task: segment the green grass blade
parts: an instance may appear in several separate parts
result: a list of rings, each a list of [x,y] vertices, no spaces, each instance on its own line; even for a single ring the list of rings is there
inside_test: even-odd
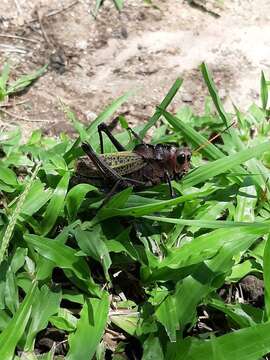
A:
[[[31,85],[32,82],[36,80],[40,77],[45,73],[47,69],[47,65],[44,66],[36,71],[32,74],[22,76],[17,80],[15,82],[8,86],[7,90],[7,94],[10,95],[19,92],[23,90],[30,85]]]
[[[270,226],[270,222],[250,222],[246,221],[241,222],[237,221],[207,220],[199,220],[183,219],[171,218],[156,216],[142,216],[145,218],[151,220],[157,221],[174,224],[189,226],[195,226],[199,228],[219,229],[220,228],[243,227],[265,228],[265,229]]]
[[[264,291],[265,311],[265,317],[266,321],[270,321],[270,236],[268,236],[268,238],[266,242],[264,250],[263,265],[263,271],[264,287]]]
[[[43,183],[38,179],[35,180],[37,181],[34,181],[26,198],[22,208],[21,213],[26,215],[31,216],[34,214],[44,206],[50,199],[52,195],[52,193],[51,189],[45,189],[45,187]]]
[[[10,169],[6,167],[0,165],[0,180],[4,182],[6,184],[14,186],[12,187],[17,187],[18,185],[18,183],[16,175],[13,170]]]
[[[220,98],[218,94],[218,92],[214,83],[211,75],[206,64],[202,63],[200,67],[203,76],[206,84],[208,88],[209,93],[213,101],[218,113],[226,127],[230,125],[230,119],[227,113],[226,113]]]
[[[60,106],[61,104],[61,109],[64,113],[65,114],[67,119],[70,121],[74,128],[76,130],[80,137],[81,141],[86,141],[87,137],[88,137],[87,132],[84,125],[79,121],[75,113],[59,98]]]
[[[79,209],[87,193],[91,191],[96,189],[95,187],[89,184],[79,184],[75,186],[67,193],[65,204],[66,207],[70,222],[74,221],[76,218]]]
[[[71,270],[75,274],[78,279],[83,281],[90,291],[96,295],[99,294],[99,287],[95,284],[91,278],[89,269],[86,262],[82,257],[76,256],[77,251],[76,251],[70,247],[47,238],[35,235],[25,235],[25,239],[29,245],[33,246],[36,251],[42,256],[51,261],[55,263],[55,265],[61,268]]]
[[[115,5],[115,6],[119,12],[123,9],[124,4],[124,0],[113,0]]]
[[[122,208],[107,208],[101,209],[100,214],[97,218],[101,220],[115,216],[140,216],[147,215],[151,213],[164,210],[168,210],[178,205],[178,204],[186,202],[191,200],[203,198],[205,196],[209,195],[213,191],[206,190],[199,191],[186,195],[180,196],[176,198],[168,200],[158,201],[149,204],[136,206],[132,207]]]
[[[103,0],[96,0],[95,4],[95,8],[93,12],[94,17],[96,17],[99,10],[102,4]]]
[[[10,67],[8,63],[5,63],[3,67],[2,72],[0,78],[0,101],[3,101],[7,95],[7,90],[6,90],[8,78],[9,77]]]
[[[158,337],[156,337],[152,334],[144,341],[143,348],[143,355],[142,360],[150,360],[157,359],[162,360],[164,359],[164,355],[163,353],[161,344]]]
[[[97,133],[97,128],[100,123],[104,122],[110,118],[121,105],[127,101],[130,96],[134,94],[134,92],[130,91],[125,94],[121,96],[110,104],[87,128],[88,138],[91,142],[93,135]]]
[[[166,111],[162,110],[160,110],[162,114],[166,119],[175,129],[176,130],[182,133],[188,142],[192,142],[195,146],[199,146],[203,144],[207,145],[203,148],[202,148],[201,152],[205,154],[212,159],[218,159],[226,155],[212,143],[208,143],[208,140],[203,136],[195,130],[188,124],[182,121],[182,120]]]
[[[32,311],[31,315],[31,319],[27,333],[25,346],[24,347],[24,351],[33,351],[34,349],[35,338],[38,332],[44,329],[48,324],[50,316],[56,314],[60,306],[61,296],[61,292],[54,292],[49,289],[45,284],[39,292],[38,295],[33,303]]]
[[[252,223],[255,219],[254,211],[256,206],[257,200],[257,196],[256,189],[254,185],[250,186],[241,187],[237,195],[236,200],[237,204],[235,210],[234,220],[238,222],[248,222]]]
[[[233,304],[228,304],[218,298],[211,297],[207,304],[216,309],[223,312],[227,316],[235,323],[241,328],[245,328],[249,326],[253,326],[256,325],[256,321],[260,321],[257,323],[261,323],[262,315],[262,310],[258,308],[255,308],[248,304],[243,304],[239,303]],[[256,313],[256,317],[251,315]]]
[[[43,219],[41,223],[41,235],[45,236],[49,233],[55,224],[58,217],[63,208],[68,187],[69,182],[69,178],[70,176],[68,172],[66,172],[59,182],[46,209]]]
[[[263,111],[264,110],[266,110],[268,101],[268,87],[267,82],[265,78],[264,72],[262,70],[261,75],[261,89],[260,93],[262,104]]]
[[[32,307],[33,301],[36,295],[37,288],[35,283],[33,283],[31,288],[24,299],[15,315],[10,321],[8,325],[2,332],[0,335],[0,359],[11,360],[13,359],[15,348],[17,344],[21,338],[24,332],[30,316]]]
[[[100,123],[104,122],[110,118],[114,113],[123,103],[127,101],[130,96],[133,95],[133,92],[127,92],[127,93],[121,96],[114,101],[99,115],[98,116],[86,129],[88,138],[90,143],[92,142],[94,137],[97,133],[97,127]],[[68,164],[71,161],[74,155],[74,152],[80,143],[81,140],[79,136],[76,140],[71,147],[66,153],[64,156],[64,158]]]
[[[199,341],[196,339],[189,338],[177,345],[174,345],[174,351],[169,353],[167,359],[192,360],[198,359],[205,360],[218,360],[216,359],[225,360],[258,360],[263,356],[270,352],[270,323],[259,324],[218,337],[213,337],[209,340]],[[174,356],[178,353],[177,357]]]
[[[110,279],[108,271],[111,265],[111,261],[109,253],[104,241],[106,239],[99,224],[87,231],[84,231],[78,228],[74,231],[75,237],[77,241],[79,246],[85,254],[91,257],[102,264],[106,278],[109,282]]]
[[[227,273],[231,270],[233,263],[232,258],[241,251],[246,251],[254,242],[258,238],[268,230],[240,228],[237,231],[233,229],[227,229],[217,230],[211,233],[211,240],[215,239],[217,243],[220,239],[218,236],[226,231],[232,233],[228,236],[224,235],[225,242],[228,241],[228,243],[223,245],[214,257],[202,263],[188,276],[178,283],[175,293],[168,296],[162,304],[157,308],[156,315],[159,320],[164,326],[172,342],[176,340],[176,331],[179,329],[183,330],[188,323],[192,323],[196,313],[196,306],[212,291],[215,286],[219,287],[219,282],[214,283],[215,278]],[[204,237],[199,237],[204,240],[209,238],[208,234]],[[199,250],[195,248],[195,253]]]
[[[80,314],[80,318],[77,323],[77,328],[76,332],[69,337],[69,342],[70,348],[65,360],[73,360],[92,359],[97,349],[97,347],[105,330],[105,327],[108,319],[109,307],[109,298],[108,294],[104,291],[102,295],[101,299],[86,299],[84,305]]]
[[[185,188],[204,182],[217,175],[223,174],[241,164],[255,157],[261,156],[262,154],[270,149],[270,141],[268,141],[251,148],[245,149],[239,152],[232,155],[226,156],[222,158],[202,166],[196,169],[191,173],[190,173],[183,179],[182,183]]]
[[[252,237],[250,238],[258,237],[267,233],[267,226],[261,227],[260,225],[256,226],[249,226],[234,228],[229,228],[217,229],[196,238],[179,248],[175,248],[171,251],[168,254],[162,261],[155,264],[155,269],[161,269],[167,267],[171,269],[178,269],[182,267],[187,267],[206,260],[212,257],[220,251],[224,247],[232,247],[234,242],[241,242],[244,238]]]
[[[144,138],[148,130],[154,125],[155,125],[158,120],[162,114],[161,110],[166,110],[166,109],[169,105],[173,99],[183,82],[183,80],[179,78],[178,78],[173,85],[157,109],[154,114],[149,120],[142,130],[141,129],[140,134],[139,134],[141,138]]]

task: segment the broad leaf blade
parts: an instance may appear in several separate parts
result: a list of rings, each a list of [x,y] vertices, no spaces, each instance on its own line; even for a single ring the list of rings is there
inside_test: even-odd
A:
[[[31,288],[24,299],[20,306],[18,310],[5,329],[0,335],[0,358],[7,360],[12,360],[14,354],[15,348],[18,342],[22,336],[24,332],[30,316],[32,307],[33,301],[36,295],[36,283],[33,283]]]
[[[63,208],[68,187],[69,181],[69,174],[67,171],[66,173],[61,179],[58,184],[46,209],[43,219],[41,223],[41,235],[45,236],[49,233],[55,224],[56,221],[59,215]]]
[[[108,294],[104,291],[102,295],[101,299],[86,299],[84,305],[80,314],[80,319],[78,320],[76,332],[69,337],[69,342],[70,348],[66,358],[68,360],[73,360],[92,359],[97,349],[99,343],[104,332],[108,317],[109,307],[109,298]]]

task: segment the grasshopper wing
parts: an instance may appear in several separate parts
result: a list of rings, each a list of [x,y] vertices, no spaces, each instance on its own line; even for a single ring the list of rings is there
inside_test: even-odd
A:
[[[132,173],[144,167],[146,163],[142,156],[130,151],[124,151],[120,152],[103,154],[99,155],[99,158],[106,163],[109,167],[113,169],[120,175],[124,176],[128,174]],[[83,177],[96,177],[100,176],[98,170],[93,163],[87,156],[82,156],[78,161],[76,165],[76,173]]]

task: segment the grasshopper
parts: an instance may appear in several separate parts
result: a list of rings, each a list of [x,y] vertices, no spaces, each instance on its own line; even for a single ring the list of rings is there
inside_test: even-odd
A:
[[[141,142],[131,151],[127,151],[121,143],[114,137],[105,123],[101,123],[98,127],[98,131],[100,142],[101,153],[99,156],[88,143],[83,143],[82,148],[86,155],[77,161],[75,175],[75,182],[80,183],[84,182],[92,184],[107,192],[107,198],[118,191],[131,186],[138,190],[157,185],[163,182],[167,182],[169,187],[171,197],[175,196],[171,183],[172,180],[180,180],[188,171],[190,166],[191,154],[190,149],[186,147],[180,148],[170,145],[159,144],[153,145],[145,143],[133,130],[129,128],[130,132]],[[118,152],[104,154],[103,137],[103,132],[107,135]]]

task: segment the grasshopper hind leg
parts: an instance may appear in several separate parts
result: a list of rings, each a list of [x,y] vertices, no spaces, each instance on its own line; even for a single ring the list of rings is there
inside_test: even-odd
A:
[[[120,186],[121,184],[121,180],[117,180],[119,181],[116,181],[112,188],[110,190],[106,195],[103,200],[101,204],[97,209],[98,212],[105,204],[109,202],[109,201],[112,197],[117,191],[117,190]]]
[[[103,138],[102,132],[104,132],[108,137],[111,141],[112,143],[118,151],[123,151],[127,150],[125,148],[113,135],[106,124],[102,122],[102,123],[98,125],[98,131],[100,143],[101,153],[102,154],[104,153],[104,149]]]

